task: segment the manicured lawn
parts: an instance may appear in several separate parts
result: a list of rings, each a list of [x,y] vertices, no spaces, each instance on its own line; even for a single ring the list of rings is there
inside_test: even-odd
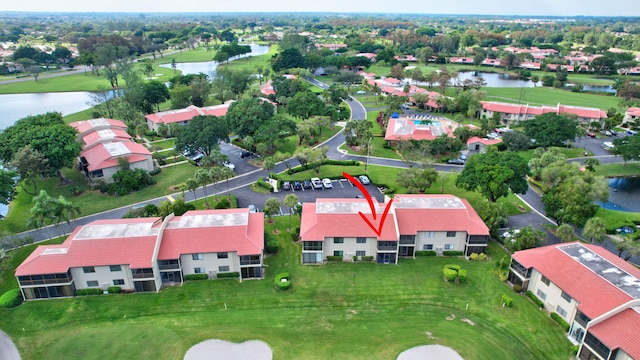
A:
[[[599,208],[596,216],[601,218],[605,220],[607,231],[609,233],[614,233],[615,229],[619,228],[623,226],[628,226],[635,227],[635,224],[640,224],[640,213],[636,212],[628,212]]]
[[[266,279],[239,283],[234,280],[200,281],[165,289],[159,293],[84,297],[28,302],[13,310],[0,309],[0,327],[14,339],[24,359],[93,359],[116,358],[139,359],[181,359],[190,347],[204,340],[217,338],[238,342],[254,339],[265,341],[272,348],[274,359],[327,359],[336,357],[354,359],[395,359],[400,352],[418,345],[439,344],[452,347],[466,359],[566,359],[570,357],[570,346],[561,328],[525,297],[513,293],[495,274],[494,261],[470,262],[456,258],[434,258],[402,259],[397,266],[368,263],[335,263],[322,266],[301,266],[300,261],[300,243],[292,243],[290,234],[285,232],[289,219],[281,216],[278,220],[280,252],[266,259]],[[468,271],[468,281],[463,284],[452,284],[442,281],[441,268],[448,263],[459,264]],[[291,274],[292,287],[286,293],[275,289],[272,282],[273,275],[286,270]],[[502,308],[499,298],[506,293],[514,299],[514,308]],[[489,253],[495,261],[506,254],[492,244]]]
[[[612,108],[617,108],[620,99],[613,96],[596,95],[585,93],[574,93],[569,91],[552,88],[541,87],[531,88],[488,88],[481,88],[487,95],[482,99],[486,101],[495,101],[513,103],[518,103],[519,99],[521,103],[528,103],[532,105],[547,105],[554,106],[558,104],[598,108],[605,110]]]
[[[242,70],[248,70],[255,74],[257,66],[262,66],[263,69],[271,69],[270,58],[278,51],[277,46],[271,46],[268,53],[261,55],[242,58],[226,63],[221,66],[227,69],[235,71]]]
[[[584,155],[584,149],[580,148],[555,147],[554,148],[559,150],[566,158],[570,158],[583,157]],[[534,149],[529,149],[531,150],[517,152],[519,156],[525,159],[528,163],[534,156]]]
[[[371,141],[371,145],[370,156],[374,157],[378,157],[396,159],[400,159],[400,157],[393,148],[385,148],[386,140],[382,137],[372,137]],[[350,154],[365,156],[368,154],[359,151],[358,153],[351,148],[343,144],[340,149],[346,150]]]
[[[156,141],[151,142],[149,145],[154,148],[158,150],[171,149],[175,148],[175,143],[176,139],[174,138],[171,138],[167,139]]]
[[[81,209],[81,217],[99,212],[117,208],[142,201],[177,192],[172,186],[184,182],[188,177],[192,177],[197,168],[189,164],[183,164],[163,169],[161,173],[155,176],[156,184],[131,194],[119,197],[102,194],[97,190],[93,191],[89,190],[83,177],[78,171],[66,169],[65,176],[74,183],[86,189],[80,196],[72,196],[68,186],[59,186],[59,179],[49,179],[39,182],[39,188],[45,190],[53,197],[64,196]],[[0,222],[0,232],[18,233],[27,230],[26,222],[32,203],[32,196],[24,193],[19,189],[16,198],[11,202],[8,216]]]
[[[640,176],[640,162],[628,162],[627,165],[620,163],[602,164],[595,167],[596,173],[603,176],[607,177],[624,176]]]

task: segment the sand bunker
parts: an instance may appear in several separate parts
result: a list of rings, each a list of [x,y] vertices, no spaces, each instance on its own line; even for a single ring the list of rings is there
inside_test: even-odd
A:
[[[420,360],[427,359],[450,360],[464,360],[461,356],[451,348],[440,345],[425,345],[412,348],[403,352],[398,356],[397,360]]]
[[[212,339],[197,344],[190,348],[185,355],[184,360],[214,360],[218,359],[233,360],[272,360],[272,351],[268,345],[262,341],[254,340],[247,341],[239,344],[217,339]]]
[[[21,358],[16,346],[15,345],[7,334],[0,330],[0,360],[20,360]]]

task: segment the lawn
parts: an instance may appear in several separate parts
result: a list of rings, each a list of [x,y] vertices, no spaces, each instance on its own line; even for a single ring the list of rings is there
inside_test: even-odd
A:
[[[172,190],[172,186],[183,182],[194,174],[196,168],[190,164],[183,164],[163,169],[160,174],[153,177],[158,183],[125,196],[118,197],[102,194],[98,191],[90,191],[87,187],[82,174],[76,170],[65,169],[64,173],[67,178],[75,184],[84,187],[85,191],[79,196],[72,196],[69,186],[60,186],[57,178],[47,179],[38,183],[39,189],[44,189],[53,197],[64,196],[81,209],[81,216],[88,215],[125,206],[176,192],[176,190]],[[11,203],[7,217],[0,222],[0,232],[16,233],[28,230],[26,226],[26,219],[32,206],[32,196],[25,193],[18,187],[18,192],[15,198]]]
[[[636,224],[640,224],[640,213],[636,212],[629,212],[621,211],[599,208],[596,216],[601,218],[605,220],[606,227],[608,233],[614,233],[615,229],[619,228],[623,226],[628,226],[635,227]]]
[[[636,162],[630,162],[625,165],[621,163],[602,164],[595,167],[596,173],[599,175],[607,177],[626,176],[640,176],[640,163]]]
[[[11,310],[0,309],[0,327],[12,337],[25,359],[93,359],[116,358],[139,359],[181,359],[190,347],[204,340],[215,338],[238,342],[254,339],[265,341],[272,348],[274,359],[395,359],[400,352],[418,345],[439,344],[452,347],[466,359],[566,359],[570,357],[570,345],[562,329],[525,297],[513,293],[509,287],[497,279],[493,261],[471,262],[456,258],[432,258],[402,259],[397,266],[368,263],[334,263],[321,266],[301,266],[300,261],[300,244],[291,242],[291,235],[285,232],[289,219],[281,216],[278,220],[280,252],[266,259],[266,276],[264,280],[239,282],[232,280],[191,282],[155,293],[83,297],[29,302]],[[442,281],[441,268],[448,263],[459,264],[468,271],[468,281],[463,284],[452,284]],[[278,291],[272,284],[273,275],[286,270],[291,274],[292,287],[286,292]],[[499,298],[506,293],[514,299],[514,308],[502,308]],[[495,261],[506,254],[492,243],[489,253]]]
[[[382,137],[372,137],[371,142],[371,149],[369,155],[373,157],[389,158],[394,159],[400,159],[400,157],[393,148],[389,148],[385,147],[387,141]],[[368,155],[360,151],[356,151],[349,147],[344,143],[339,149],[346,150],[350,154],[364,156]]]
[[[544,105],[555,106],[559,103],[563,105],[568,105],[597,108],[606,110],[610,108],[617,108],[620,100],[621,99],[613,96],[598,95],[585,93],[576,93],[565,90],[544,87],[528,88],[493,88],[487,87],[482,89],[487,95],[482,99],[486,101],[495,101],[512,103],[516,103],[520,102],[524,104],[528,103],[532,105]]]
[[[584,149],[580,148],[555,147],[554,147],[552,147],[556,149],[568,159],[572,158],[583,157],[584,155]],[[521,151],[517,152],[517,154],[528,162],[534,158],[534,149],[529,149],[531,150]]]

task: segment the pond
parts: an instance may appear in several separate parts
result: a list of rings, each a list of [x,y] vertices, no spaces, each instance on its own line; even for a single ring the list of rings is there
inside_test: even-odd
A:
[[[41,114],[55,111],[60,112],[64,115],[67,115],[89,109],[92,101],[90,92],[55,92],[51,93],[0,94],[0,108],[2,111],[0,114],[0,130],[12,125],[18,120],[27,116]],[[211,62],[187,63],[178,63],[177,68],[183,71],[183,74],[193,74],[202,72],[209,75],[216,70],[217,63],[210,61]],[[251,44],[252,53],[240,57],[261,55],[268,53],[270,46],[264,45]],[[162,66],[170,68],[171,64],[165,64]],[[235,57],[230,60],[238,59],[239,57]]]
[[[202,73],[207,74],[211,79],[215,74],[215,70],[217,67],[218,63],[214,61],[210,61],[206,62],[177,63],[175,67],[181,71],[183,75],[195,74]],[[234,57],[229,60],[231,61],[242,57],[255,56],[262,55],[268,53],[270,48],[268,45],[250,44],[251,49],[251,53],[249,54]],[[171,68],[171,64],[163,64],[159,66],[167,68]]]
[[[616,210],[630,212],[640,212],[640,177],[618,177],[608,179],[610,188],[609,199],[606,203],[599,203],[600,206],[606,209]]]

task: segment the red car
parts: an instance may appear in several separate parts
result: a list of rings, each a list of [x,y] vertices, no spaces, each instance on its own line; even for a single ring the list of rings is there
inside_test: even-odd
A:
[[[592,138],[594,138],[597,136],[592,132],[586,132],[586,135]]]

